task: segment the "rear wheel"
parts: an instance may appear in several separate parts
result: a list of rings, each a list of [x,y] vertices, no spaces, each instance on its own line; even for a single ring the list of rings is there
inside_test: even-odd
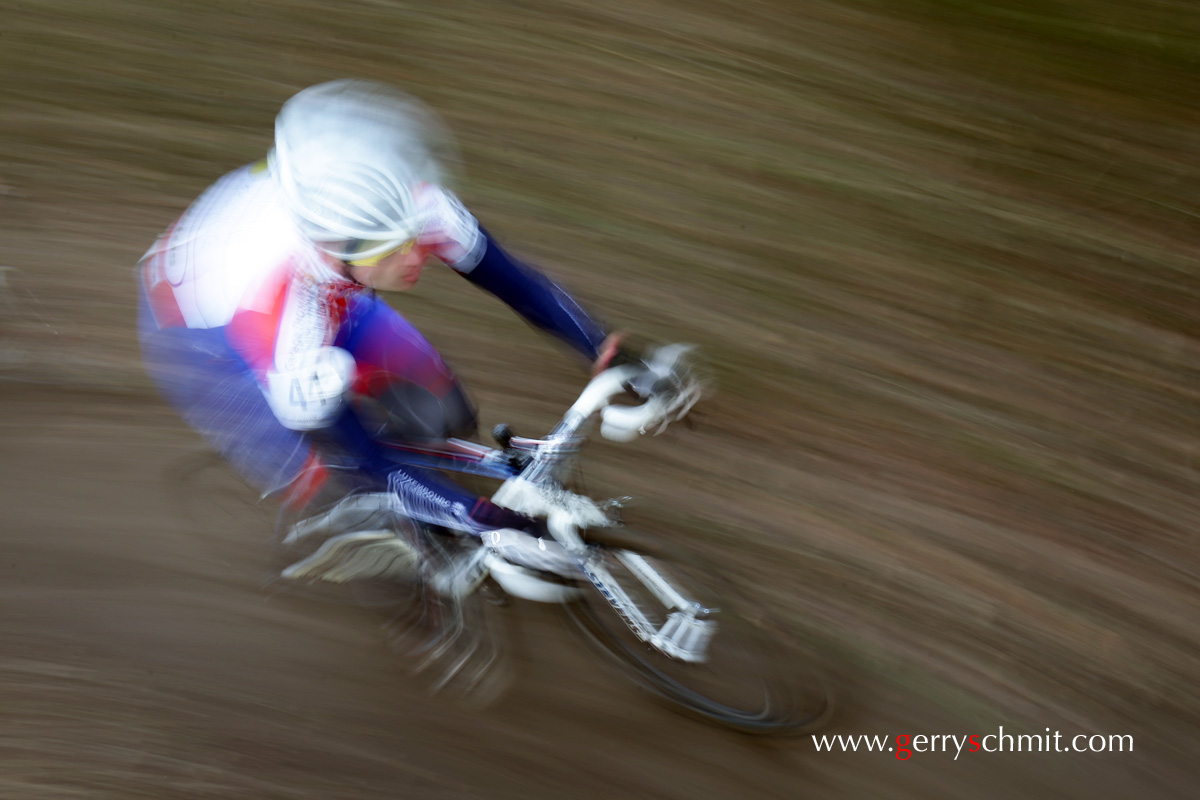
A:
[[[829,719],[834,708],[826,679],[784,632],[755,612],[755,606],[729,589],[713,590],[715,573],[694,563],[635,555],[625,551],[593,546],[590,564],[601,580],[616,583],[619,605],[635,607],[656,631],[669,632],[685,619],[685,629],[669,638],[665,649],[641,640],[595,585],[591,585],[582,599],[565,607],[568,614],[590,641],[614,661],[629,677],[679,709],[745,733],[772,735],[798,734],[817,729]],[[682,596],[665,602],[638,577],[647,565]],[[692,602],[688,611],[670,607],[681,598]],[[664,654],[676,644],[676,648],[677,658]],[[664,629],[672,613],[677,617]],[[700,643],[711,633],[706,646]]]

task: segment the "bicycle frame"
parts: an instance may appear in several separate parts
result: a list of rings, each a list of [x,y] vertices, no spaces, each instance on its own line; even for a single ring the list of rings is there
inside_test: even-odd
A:
[[[624,392],[627,382],[637,375],[638,367],[615,367],[595,376],[546,439],[509,438],[507,446],[528,455],[528,462],[518,466],[509,452],[457,439],[433,444],[389,445],[391,456],[397,463],[494,478],[504,482],[492,498],[499,505],[536,517],[545,516],[550,533],[636,636],[671,657],[690,662],[705,661],[707,645],[716,629],[716,621],[704,618],[711,612],[673,587],[646,559],[632,552],[619,552],[620,561],[670,612],[660,629],[655,627],[603,565],[593,564],[578,530],[590,526],[610,526],[612,521],[600,506],[589,498],[567,491],[556,482],[557,473],[566,460],[578,452],[584,440],[580,432],[594,415],[614,409],[637,426],[649,422],[658,411],[649,403],[638,406],[610,406],[611,398]],[[490,572],[508,592],[534,600],[562,602],[563,592],[524,588],[505,569],[504,562],[481,548],[481,556],[467,569]]]
[[[503,451],[460,439],[450,439],[442,442],[413,444],[385,443],[390,460],[401,465],[428,468],[492,478],[503,481],[518,476],[520,472]]]
[[[430,443],[386,443],[391,460],[399,464],[481,476],[504,481],[521,478],[532,483],[542,482],[554,474],[564,460],[578,451],[584,439],[578,433],[594,414],[607,408],[612,397],[623,392],[625,383],[637,374],[637,368],[631,366],[610,369],[593,378],[575,403],[545,439],[534,439],[513,436],[508,443],[512,449],[531,455],[529,463],[522,466],[515,465],[506,451],[459,439]]]

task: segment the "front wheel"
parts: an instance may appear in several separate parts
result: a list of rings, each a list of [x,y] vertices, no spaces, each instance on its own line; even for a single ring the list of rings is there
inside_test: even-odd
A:
[[[815,730],[829,720],[833,706],[828,684],[811,661],[791,645],[787,636],[755,612],[754,606],[731,590],[714,590],[716,572],[689,561],[671,560],[595,545],[590,548],[589,568],[592,584],[581,599],[566,606],[568,615],[585,635],[635,681],[679,709],[745,733],[773,735],[797,734]],[[644,635],[651,630],[658,633],[647,642],[634,631],[642,622]]]

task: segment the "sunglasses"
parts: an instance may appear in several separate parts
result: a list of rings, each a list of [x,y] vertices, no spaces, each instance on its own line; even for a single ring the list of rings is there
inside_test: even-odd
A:
[[[412,250],[416,243],[415,237],[402,242],[398,245],[384,251],[367,257],[347,259],[347,263],[353,266],[368,267],[376,266],[385,259],[397,253],[406,254]],[[354,249],[360,252],[368,252],[382,245],[384,243],[372,241],[361,241]]]

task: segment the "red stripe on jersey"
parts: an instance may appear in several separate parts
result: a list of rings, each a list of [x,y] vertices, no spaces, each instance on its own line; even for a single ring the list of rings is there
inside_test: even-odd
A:
[[[156,323],[160,329],[186,326],[186,322],[173,290],[166,278],[164,263],[170,246],[170,239],[179,221],[177,218],[160,237],[150,256],[145,262],[141,270],[143,283],[151,311]]]
[[[148,263],[141,272],[151,312],[160,330],[171,327],[185,327],[186,323],[171,286],[167,281],[155,278],[154,267]]]
[[[295,267],[290,259],[274,270],[266,281],[258,285],[234,315],[227,328],[227,339],[236,352],[243,358],[261,380],[265,380],[264,375],[274,364],[275,344],[284,313],[289,288]]]

